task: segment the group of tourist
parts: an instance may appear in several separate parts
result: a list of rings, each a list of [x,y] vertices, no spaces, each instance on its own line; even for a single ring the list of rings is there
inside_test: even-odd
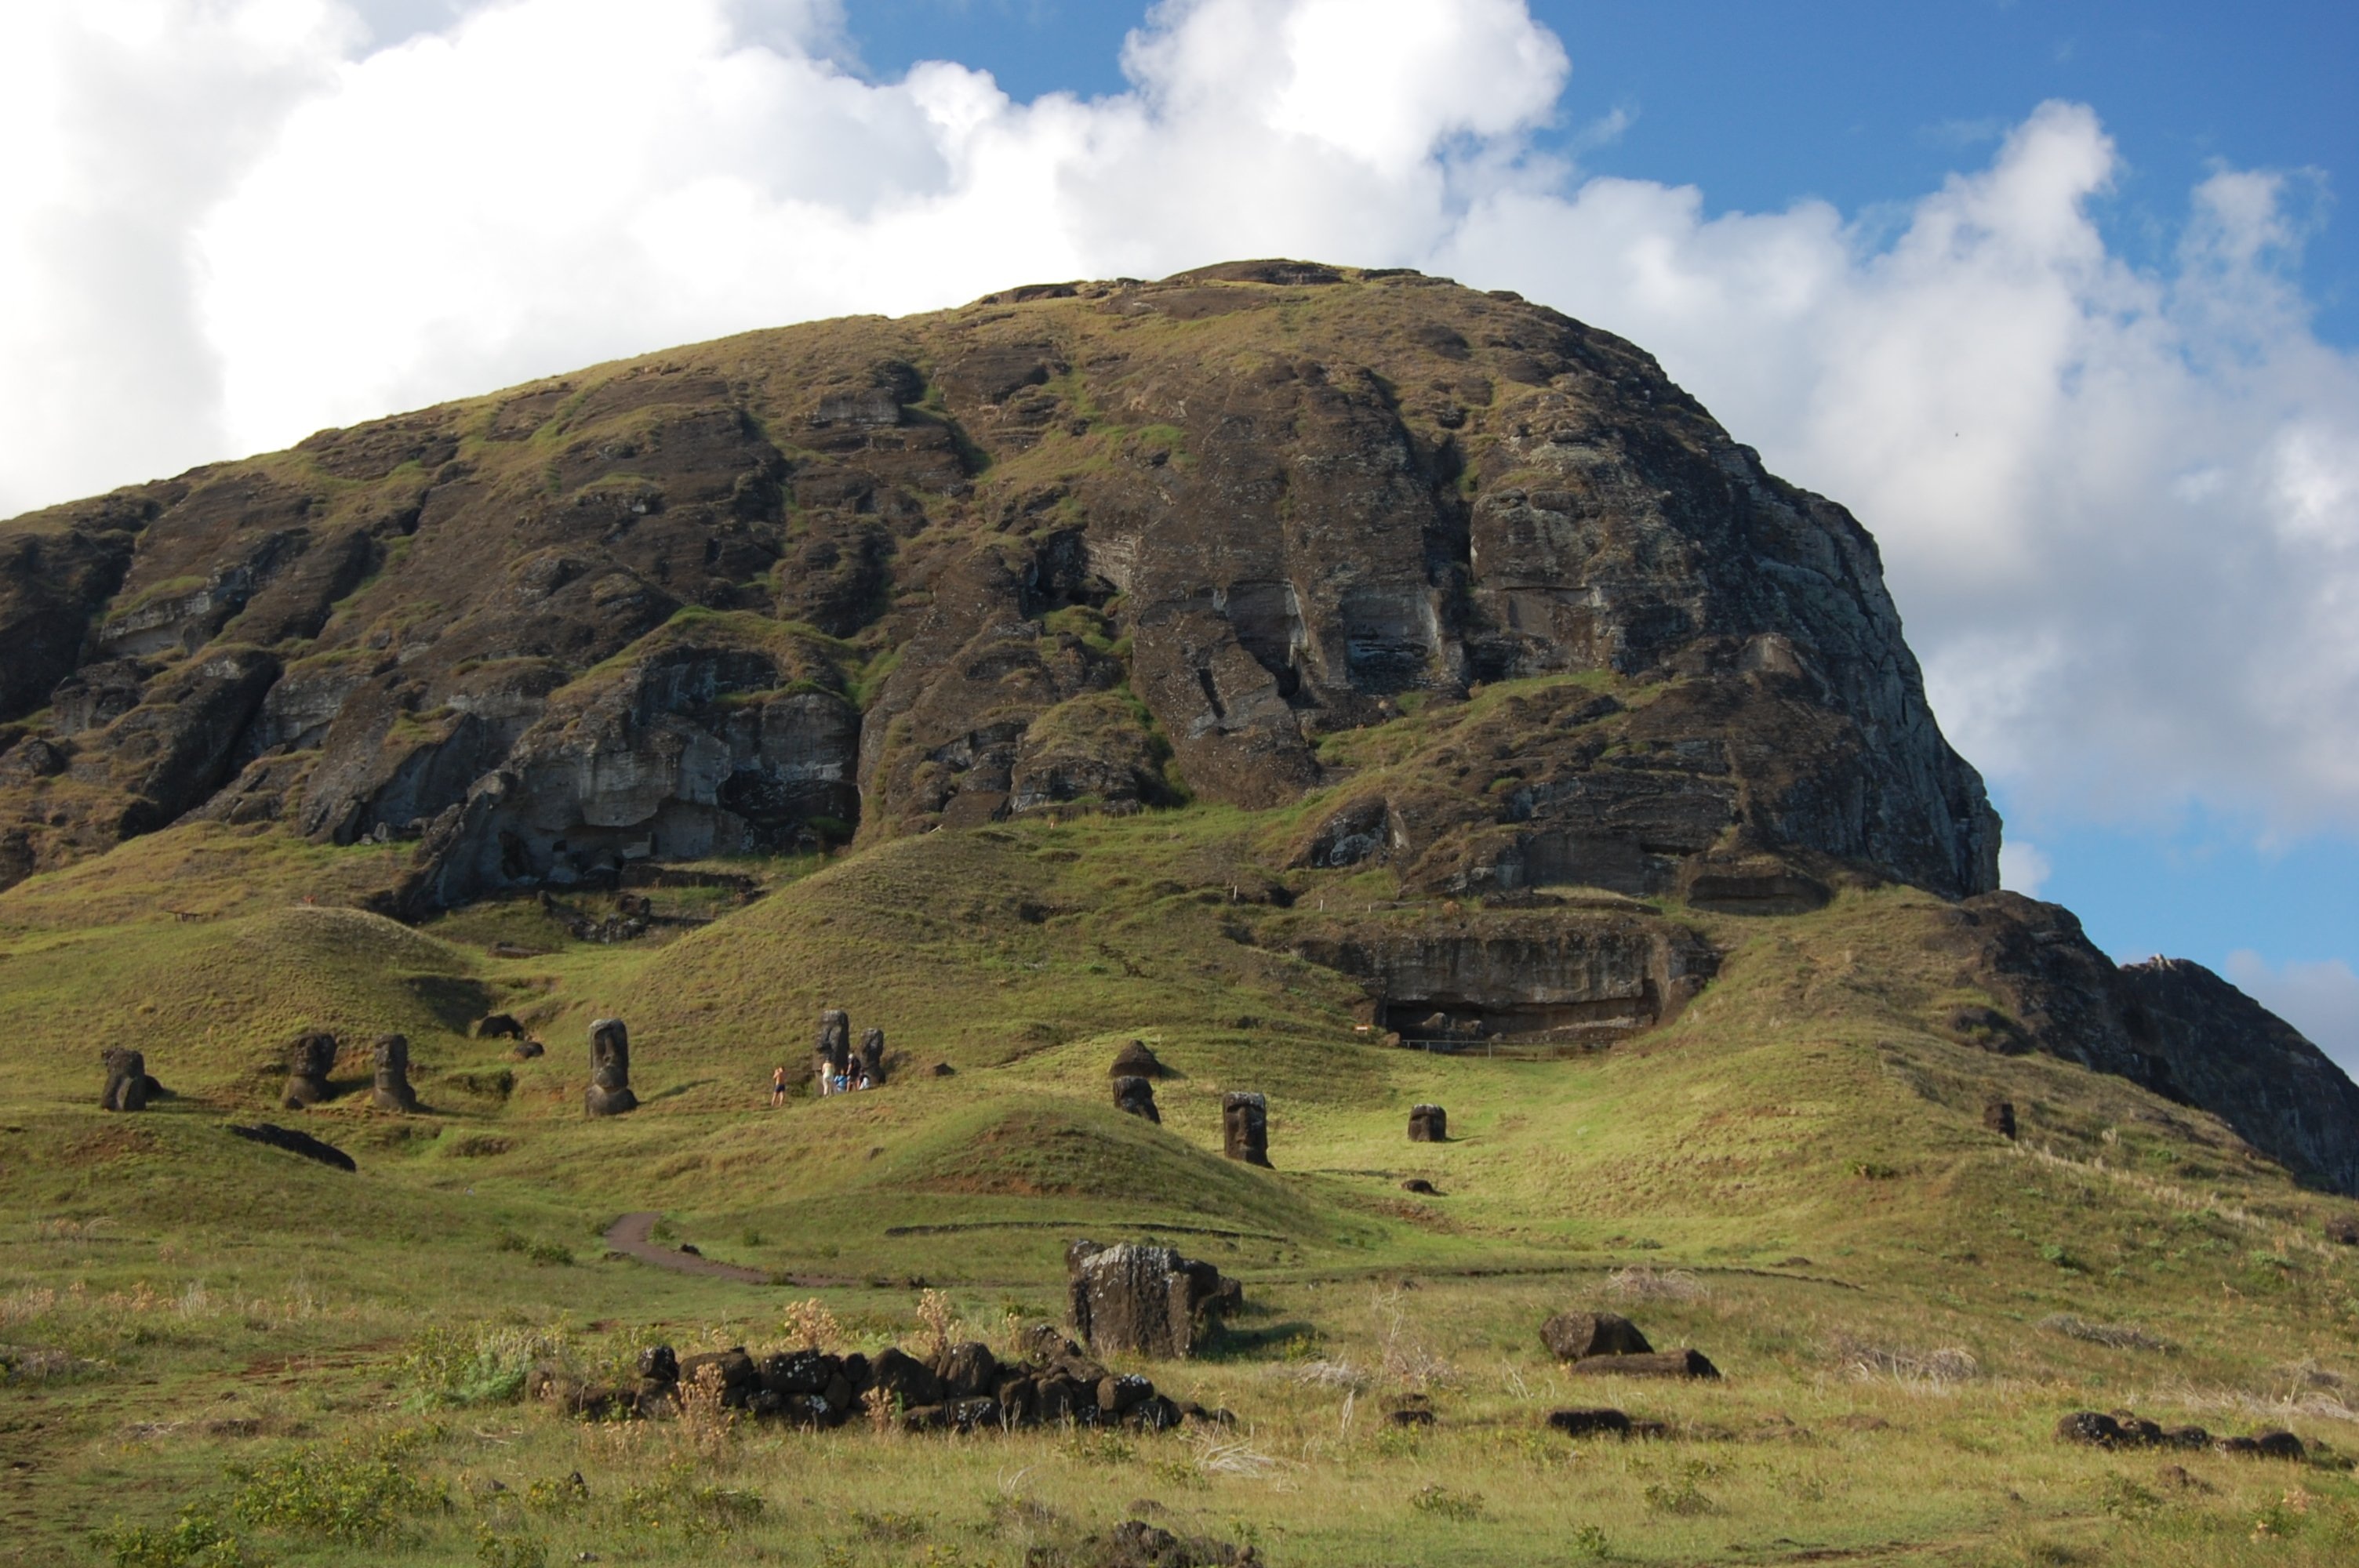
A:
[[[872,1072],[865,1063],[855,1058],[843,1064],[823,1064],[815,1076],[821,1097],[868,1090],[877,1087]],[[774,1069],[770,1103],[773,1108],[783,1108],[788,1098],[788,1068],[781,1064]]]

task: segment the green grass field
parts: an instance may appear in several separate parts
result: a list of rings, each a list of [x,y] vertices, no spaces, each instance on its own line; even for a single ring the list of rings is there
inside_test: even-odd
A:
[[[1817,914],[1756,919],[1670,910],[1728,953],[1719,978],[1674,1023],[1606,1051],[1544,1061],[1389,1050],[1353,1026],[1354,986],[1289,956],[1293,941],[1339,921],[1407,918],[1386,872],[1286,872],[1292,905],[1237,901],[1240,878],[1277,861],[1304,814],[1190,809],[928,834],[829,860],[736,865],[764,893],[657,892],[658,910],[704,919],[624,945],[574,942],[532,902],[482,905],[414,931],[353,907],[405,848],[317,849],[268,829],[184,825],[0,894],[0,1560],[43,1563],[1093,1563],[1090,1540],[1129,1516],[1256,1548],[1272,1564],[1787,1562],[2324,1563],[2359,1560],[2359,1250],[2327,1244],[2321,1222],[2355,1206],[2297,1188],[2206,1116],[2045,1058],[1986,1055],[1937,1026],[1979,983],[1931,940],[1942,906],[1908,890],[1848,891]],[[1159,1237],[1244,1280],[1250,1306],[1208,1357],[1145,1369],[1167,1390],[1234,1411],[1234,1428],[1165,1435],[1040,1433],[944,1438],[667,1422],[591,1426],[511,1396],[527,1359],[609,1367],[644,1344],[782,1346],[794,1303],[821,1300],[847,1346],[915,1340],[919,1290],[940,1288],[980,1338],[1060,1310],[1064,1244]],[[1538,1321],[1580,1304],[1626,1312],[1659,1345],[1701,1348],[1726,1381],[1679,1386],[1569,1378],[1539,1347]],[[2310,1444],[2306,1463],[2067,1448],[2050,1435],[2059,1414],[2086,1406],[2239,1433],[2285,1425]],[[803,1064],[821,1006],[886,1028],[901,1071],[875,1094],[765,1108],[771,1066]],[[664,1215],[663,1236],[772,1275],[767,1286],[678,1275],[604,1255],[603,1227],[639,1209]],[[586,1122],[587,1023],[611,1014],[630,1023],[636,1114]],[[287,1040],[307,1027],[343,1036],[338,1098],[305,1113],[277,1109]],[[1112,1109],[1105,1065],[1132,1038],[1169,1063],[1159,1129]],[[173,1095],[139,1117],[97,1111],[99,1051],[136,1046]],[[367,1112],[368,1042],[389,1030],[409,1036],[419,1115]],[[1220,1158],[1220,1094],[1267,1093],[1274,1171]],[[1568,1440],[1542,1424],[1565,1403],[1613,1403],[1669,1427],[1660,1441]],[[353,1176],[228,1136],[225,1121],[296,1123],[359,1160]],[[494,1009],[516,1013],[549,1050],[521,1064],[466,1025]],[[1408,1144],[1404,1120],[1420,1100],[1449,1108],[1452,1142]],[[1386,1400],[1428,1393],[1438,1426],[1393,1427]],[[2020,1142],[1982,1129],[1989,1098],[2017,1105]]]

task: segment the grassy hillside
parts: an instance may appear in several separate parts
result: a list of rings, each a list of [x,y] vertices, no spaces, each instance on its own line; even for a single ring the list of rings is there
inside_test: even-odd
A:
[[[1674,911],[1726,953],[1718,979],[1671,1024],[1606,1051],[1547,1059],[1389,1050],[1353,1027],[1352,983],[1289,956],[1294,941],[1397,903],[1388,872],[1266,872],[1299,818],[1192,809],[927,834],[831,860],[742,864],[763,897],[658,892],[657,909],[702,918],[624,945],[577,942],[533,903],[481,906],[414,931],[340,903],[383,878],[385,849],[315,849],[265,830],[183,826],[0,894],[0,1343],[14,1369],[0,1390],[0,1561],[238,1561],[103,1545],[193,1506],[266,1562],[1093,1562],[1084,1538],[1152,1502],[1171,1529],[1254,1542],[1271,1563],[1778,1561],[2328,1563],[2357,1551],[2359,1256],[2321,1239],[2321,1221],[2359,1207],[2299,1189],[2207,1116],[2042,1056],[1999,1057],[1960,1044],[1940,1021],[1984,994],[1939,939],[1947,906],[1908,889],[1847,890],[1819,914],[1757,919]],[[1065,1241],[1158,1235],[1245,1279],[1251,1308],[1209,1357],[1147,1368],[1160,1385],[1237,1412],[1222,1435],[954,1438],[589,1427],[530,1404],[464,1403],[468,1365],[552,1353],[594,1369],[643,1342],[783,1344],[788,1303],[821,1299],[849,1345],[914,1337],[920,1284],[940,1288],[977,1334],[1060,1310]],[[1534,1336],[1544,1314],[1577,1303],[1626,1311],[1661,1345],[1696,1345],[1728,1374],[1718,1386],[1590,1385],[1551,1366]],[[2120,1405],[2227,1432],[2286,1423],[2313,1446],[2310,1464],[2068,1450],[2049,1434],[2062,1411]],[[276,1109],[287,1038],[313,1026],[346,1038],[339,1079],[364,1090],[369,1038],[407,1033],[425,1111],[374,1116],[352,1091],[305,1114]],[[886,1029],[901,1071],[882,1092],[765,1108],[769,1068],[805,1062],[817,1010],[832,1004]],[[639,1209],[663,1214],[663,1235],[780,1281],[754,1286],[602,1260],[604,1226]],[[593,1124],[580,1116],[590,1018],[630,1022],[639,1112]],[[99,1049],[132,1044],[175,1095],[139,1118],[97,1111]],[[1105,1065],[1132,1038],[1169,1063],[1159,1129],[1113,1111]],[[1610,1402],[1672,1425],[1662,1442],[1572,1442],[1539,1426],[1553,1405]],[[1233,1087],[1270,1096],[1273,1171],[1219,1157],[1219,1098]],[[231,1138],[221,1124],[265,1118],[299,1125],[355,1154],[355,1177]],[[494,1007],[518,1013],[550,1050],[521,1064],[465,1026]],[[1384,1400],[1419,1390],[1442,1412],[1430,1432],[1388,1425]],[[1452,1142],[1407,1143],[1409,1105],[1445,1104]],[[2020,1142],[1983,1130],[1985,1100],[2017,1106]],[[315,1482],[352,1503],[343,1522],[297,1497]]]

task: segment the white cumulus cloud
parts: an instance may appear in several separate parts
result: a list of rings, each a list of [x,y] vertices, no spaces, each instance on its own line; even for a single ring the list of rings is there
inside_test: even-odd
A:
[[[2288,831],[2359,828],[2359,362],[2313,335],[2291,269],[2315,173],[2223,168],[2192,192],[2176,259],[2142,270],[2110,251],[2093,216],[2121,161],[2090,107],[2044,104],[1902,217],[1864,226],[1822,202],[1713,217],[1695,188],[1596,178],[1532,150],[1572,68],[1565,47],[1514,0],[1164,0],[1127,41],[1124,93],[1012,102],[986,73],[939,61],[877,83],[849,71],[840,6],[824,0],[21,0],[0,10],[0,127],[16,155],[0,166],[0,350],[16,372],[0,389],[0,513],[299,438],[309,430],[676,342],[842,312],[929,309],[1022,280],[1163,273],[1229,256],[1280,254],[1423,268],[1520,291],[1641,342],[1779,472],[1849,503],[1875,533],[1945,723],[1963,751],[2045,815],[2152,821],[2195,801]]]

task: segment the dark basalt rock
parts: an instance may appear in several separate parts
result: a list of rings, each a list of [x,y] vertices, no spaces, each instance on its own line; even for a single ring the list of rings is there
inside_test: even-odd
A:
[[[1077,1239],[1067,1252],[1070,1322],[1082,1344],[1094,1353],[1182,1357],[1216,1327],[1221,1317],[1242,1303],[1242,1293],[1234,1281],[1223,1279],[1213,1265],[1185,1259],[1170,1249],[1125,1243],[1108,1247]]]
[[[408,1081],[408,1043],[403,1034],[388,1034],[378,1037],[374,1049],[374,1082],[371,1099],[372,1108],[412,1114],[419,1108],[417,1094]]]
[[[1161,1119],[1154,1097],[1152,1085],[1146,1077],[1125,1076],[1113,1079],[1113,1097],[1115,1109],[1159,1124]]]
[[[1550,1356],[1566,1362],[1598,1357],[1623,1357],[1649,1354],[1653,1349],[1641,1331],[1626,1318],[1613,1314],[1570,1312],[1549,1317],[1540,1327],[1539,1339]]]
[[[356,1172],[357,1165],[351,1156],[334,1146],[306,1133],[265,1122],[252,1126],[229,1125],[226,1130],[235,1136],[279,1149],[345,1172]]]
[[[1991,1101],[1984,1107],[1984,1124],[1986,1129],[2012,1141],[2017,1138],[2017,1129],[2015,1106],[2009,1101]]]
[[[472,1031],[476,1038],[508,1038],[520,1041],[526,1038],[526,1031],[520,1022],[511,1014],[501,1012],[487,1015],[476,1022]]]
[[[1448,1141],[1447,1116],[1444,1108],[1434,1105],[1419,1105],[1412,1108],[1408,1115],[1408,1134],[1409,1141],[1442,1142]]]
[[[1265,1096],[1256,1092],[1232,1091],[1223,1096],[1223,1152],[1227,1158],[1266,1167],[1270,1164],[1267,1152],[1266,1103]]]
[[[1626,1437],[1632,1431],[1632,1419],[1622,1411],[1608,1407],[1561,1408],[1549,1411],[1545,1423],[1551,1429],[1574,1437],[1602,1433]]]
[[[1569,1363],[1564,1369],[1574,1375],[1676,1378],[1715,1380],[1721,1376],[1712,1362],[1692,1348],[1668,1352],[1594,1356]]]
[[[1118,1052],[1108,1070],[1108,1076],[1114,1078],[1134,1077],[1151,1080],[1162,1077],[1166,1070],[1155,1052],[1141,1041],[1134,1039],[1126,1043]]]
[[[136,1112],[146,1109],[150,1080],[147,1077],[142,1053],[124,1048],[109,1048],[101,1054],[106,1076],[100,1103],[102,1109],[121,1112]]]
[[[332,1093],[329,1080],[340,1047],[334,1034],[311,1031],[297,1037],[288,1046],[288,1077],[281,1097],[283,1108],[300,1109],[327,1099]]]
[[[629,1084],[629,1047],[626,1025],[619,1019],[596,1020],[591,1026],[592,1078],[584,1098],[585,1115],[595,1118],[623,1115],[636,1108],[638,1102]]]

